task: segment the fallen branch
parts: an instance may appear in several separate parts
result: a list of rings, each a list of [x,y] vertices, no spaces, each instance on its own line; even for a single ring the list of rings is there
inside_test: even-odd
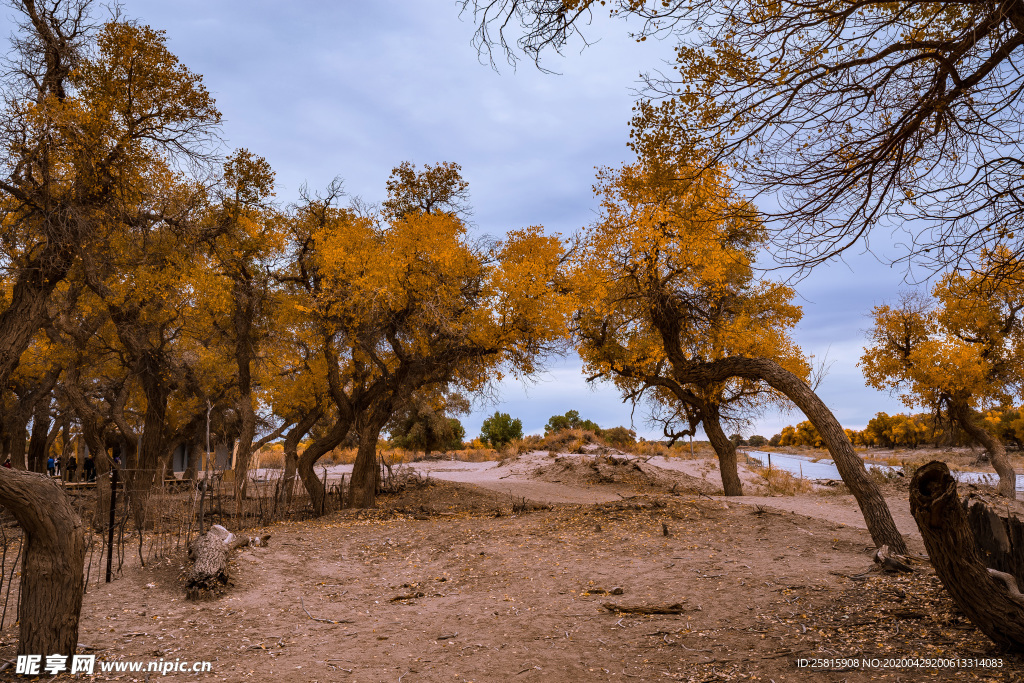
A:
[[[873,561],[879,565],[882,571],[889,572],[914,572],[913,568],[909,564],[910,558],[897,554],[891,552],[888,545],[883,545],[877,549],[873,555]]]
[[[425,593],[421,592],[415,592],[410,594],[404,595],[398,595],[391,598],[389,602],[394,602],[410,600],[425,597]]]
[[[689,610],[680,603],[676,603],[665,605],[638,605],[634,606],[618,605],[611,603],[604,603],[602,607],[611,612],[627,614],[644,614],[648,615],[661,614],[681,614]]]
[[[300,604],[304,612],[311,620],[322,623],[336,624],[351,623],[355,623],[351,620],[334,620],[323,618],[313,616],[305,607],[303,598],[300,595]]]

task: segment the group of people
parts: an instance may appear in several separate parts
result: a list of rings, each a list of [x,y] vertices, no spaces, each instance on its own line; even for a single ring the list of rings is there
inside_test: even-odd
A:
[[[95,481],[97,474],[95,462],[93,455],[89,454],[84,458],[83,469],[83,481],[90,482]],[[49,457],[46,464],[47,474],[51,477],[62,477],[62,460],[60,455]],[[68,481],[75,481],[78,466],[78,462],[76,457],[73,453],[64,467],[64,472]],[[3,467],[10,468],[14,468],[9,455],[3,463]]]

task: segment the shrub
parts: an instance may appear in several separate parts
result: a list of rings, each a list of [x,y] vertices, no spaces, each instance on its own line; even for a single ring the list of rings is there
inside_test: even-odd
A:
[[[619,426],[599,431],[599,436],[605,440],[610,445],[622,448],[627,448],[636,444],[636,432],[625,427]]]

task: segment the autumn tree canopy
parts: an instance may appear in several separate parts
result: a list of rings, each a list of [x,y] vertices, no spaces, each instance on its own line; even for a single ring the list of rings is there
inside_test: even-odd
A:
[[[376,445],[380,432],[410,395],[439,385],[472,392],[506,373],[530,374],[543,355],[562,346],[572,302],[561,286],[562,242],[534,227],[512,231],[498,243],[483,243],[472,238],[460,214],[465,185],[455,165],[444,164],[418,172],[408,164],[396,168],[388,185],[388,199],[380,216],[368,216],[336,205],[337,191],[307,199],[293,218],[292,238],[294,254],[287,276],[294,308],[305,316],[303,333],[323,361],[329,396],[335,409],[335,425],[301,454],[298,473],[317,504],[323,488],[313,471],[315,461],[354,429],[360,442],[349,496],[354,506],[373,506],[377,483]]]
[[[578,347],[588,374],[614,382],[626,397],[668,406],[669,422],[684,420],[702,423],[720,459],[726,494],[742,495],[735,459],[735,447],[721,427],[721,420],[733,420],[782,396],[756,381],[736,378],[704,383],[678,380],[673,370],[691,362],[705,362],[731,356],[771,358],[800,376],[806,376],[810,367],[788,334],[801,315],[789,287],[764,279],[754,280],[752,264],[764,239],[763,226],[751,209],[738,199],[722,200],[729,193],[723,173],[707,173],[691,185],[678,180],[692,169],[659,158],[600,173],[597,189],[602,201],[602,219],[585,233],[573,259],[573,280],[581,306],[573,323]],[[736,205],[724,211],[723,200]]]
[[[1001,443],[972,411],[1009,404],[1024,393],[1024,367],[1019,360],[1024,349],[1024,325],[1020,319],[1024,303],[1024,284],[1016,257],[1007,248],[985,254],[976,271],[968,274],[949,273],[936,284],[930,298],[916,293],[906,294],[894,305],[880,305],[873,310],[874,326],[860,363],[869,386],[895,391],[908,406],[921,406],[945,413],[974,440],[984,446],[1001,479],[997,490],[1006,497],[1015,497],[1016,475]]]

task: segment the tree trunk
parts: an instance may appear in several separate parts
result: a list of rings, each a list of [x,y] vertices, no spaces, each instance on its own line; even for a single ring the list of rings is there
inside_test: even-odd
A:
[[[950,404],[951,416],[970,438],[979,443],[984,447],[999,477],[996,492],[1001,496],[1012,499],[1016,499],[1016,473],[1006,454],[1005,448],[1000,440],[996,438],[975,419],[966,403],[961,401],[955,401]]]
[[[59,487],[42,475],[0,467],[0,504],[16,517],[25,534],[24,557],[22,568],[19,610],[19,635],[18,654],[61,654],[69,656],[75,653],[78,641],[78,627],[84,588],[85,542],[82,522]]]
[[[27,452],[28,460],[28,469],[33,472],[40,473],[46,473],[47,447],[50,423],[50,395],[41,398],[34,409],[33,418],[33,424]]]
[[[1019,586],[1024,584],[1024,505],[1020,501],[1010,502],[998,495],[990,495],[976,490],[967,494],[962,501],[969,525],[983,561],[986,566],[1014,575]]]
[[[359,431],[359,445],[350,483],[348,498],[348,507],[357,508],[371,508],[375,506],[377,488],[379,484],[380,468],[377,457],[377,446],[380,432],[383,426],[379,419],[367,422]]]
[[[706,432],[719,460],[724,493],[727,496],[743,496],[742,484],[738,472],[736,447],[723,431],[716,407],[704,406],[701,411],[703,415],[703,423]]]
[[[98,530],[105,528],[109,521],[110,489],[109,477],[104,476],[109,470],[109,460],[107,455],[104,434],[96,429],[95,425],[83,420],[83,433],[88,451],[92,456],[97,472],[97,498],[94,510],[94,516],[92,527]],[[84,457],[79,465],[84,475]]]
[[[256,429],[256,418],[253,403],[251,366],[255,349],[252,331],[255,314],[255,301],[252,291],[242,282],[236,282],[233,287],[234,309],[233,319],[235,334],[235,357],[238,375],[238,384],[239,398],[237,404],[241,425],[234,469],[235,473],[234,488],[236,503],[236,514],[242,514],[246,496],[249,470]]]
[[[306,448],[297,461],[297,470],[305,488],[309,494],[315,515],[324,509],[324,497],[326,493],[323,484],[314,472],[314,465],[318,459],[335,448],[347,435],[351,427],[351,421],[340,417],[328,433],[316,440]]]
[[[898,530],[877,484],[869,477],[863,462],[856,453],[842,427],[828,408],[805,382],[772,360],[757,358],[732,357],[706,363],[684,362],[673,365],[673,378],[681,384],[705,385],[737,377],[763,381],[785,395],[807,416],[823,439],[843,480],[857,501],[869,531],[876,546],[888,545],[892,551],[902,555],[907,553],[906,544]]]
[[[977,627],[998,645],[1014,650],[1024,650],[1024,600],[1012,575],[987,568],[983,562],[963,508],[957,495],[956,483],[945,464],[938,461],[932,461],[917,471],[911,481],[910,490],[911,511],[918,525],[931,562],[944,586],[957,605]]]
[[[323,415],[322,409],[318,406],[311,411],[305,414],[300,420],[287,434],[283,446],[285,456],[282,495],[289,506],[292,501],[298,458],[297,449],[300,442],[319,420]]]
[[[198,432],[194,432],[192,436],[185,443],[185,456],[187,461],[185,469],[182,476],[183,480],[196,482],[197,478],[197,472],[199,464],[199,454],[202,448],[201,443],[201,438]]]
[[[15,424],[12,431],[11,442],[11,457],[13,468],[23,470],[27,470],[26,449],[27,441],[29,437],[27,426],[27,415],[25,420]]]
[[[142,436],[138,440],[136,452],[122,455],[122,465],[125,469],[125,491],[132,510],[134,520],[137,528],[142,529],[152,524],[149,506],[150,497],[159,471],[161,459],[166,455],[166,417],[169,389],[158,376],[149,376],[149,373],[160,373],[160,369],[154,368],[143,375],[142,382],[146,399],[146,411],[144,417]]]

